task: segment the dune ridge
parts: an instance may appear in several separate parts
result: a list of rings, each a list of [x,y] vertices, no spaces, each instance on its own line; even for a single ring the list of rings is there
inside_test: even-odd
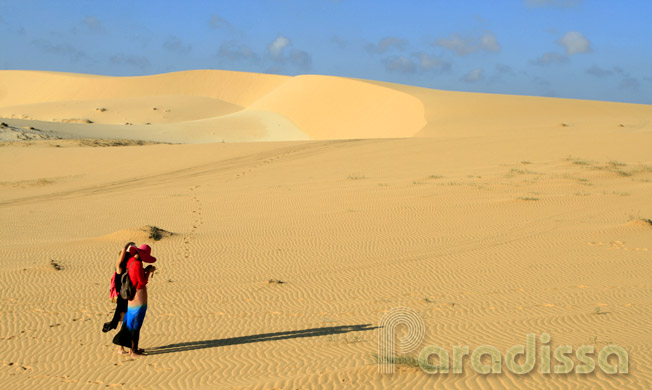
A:
[[[212,70],[197,70],[138,77],[117,77],[33,71],[0,71],[0,118],[6,121],[14,120],[65,123],[64,127],[52,127],[65,137],[114,138],[128,138],[159,142],[192,143],[230,141],[267,141],[426,137],[476,137],[499,132],[587,132],[604,129],[631,131],[651,128],[652,106],[591,101],[444,91],[374,81],[315,75],[287,76]]]

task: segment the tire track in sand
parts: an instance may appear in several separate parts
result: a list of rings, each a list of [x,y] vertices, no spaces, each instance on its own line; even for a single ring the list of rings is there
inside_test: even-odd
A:
[[[294,158],[301,158],[336,148],[348,144],[353,146],[387,141],[383,139],[371,139],[369,140],[344,140],[314,141],[238,156],[223,160],[219,160],[166,172],[136,177],[124,180],[114,181],[95,185],[69,189],[50,193],[4,200],[0,201],[0,208],[21,205],[84,197],[89,195],[106,194],[125,191],[137,182],[140,187],[147,186],[160,186],[186,179],[202,177],[206,175],[230,175],[235,171],[240,171],[236,176],[236,178],[250,171],[252,167],[259,167],[277,160],[288,160]]]

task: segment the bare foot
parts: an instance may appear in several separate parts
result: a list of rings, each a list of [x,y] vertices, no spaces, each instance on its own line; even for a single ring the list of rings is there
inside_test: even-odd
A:
[[[135,351],[131,350],[129,353],[130,357],[139,357],[144,356],[143,351],[141,350]]]
[[[118,354],[127,354],[127,351],[124,350],[124,348],[120,347],[117,351]]]

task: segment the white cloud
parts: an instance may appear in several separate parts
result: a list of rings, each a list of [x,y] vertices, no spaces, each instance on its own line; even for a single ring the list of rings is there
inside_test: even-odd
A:
[[[231,27],[231,25],[227,20],[216,15],[212,15],[208,22],[210,27],[216,29],[227,28]]]
[[[419,52],[414,54],[418,59],[418,63],[419,69],[426,71],[433,70],[444,71],[448,71],[452,68],[450,62],[441,59],[437,57],[431,56],[423,52]]]
[[[580,53],[586,53],[591,52],[591,48],[590,41],[579,32],[575,31],[569,31],[561,38],[556,42],[561,45],[565,48],[567,55],[572,55]]]
[[[115,65],[119,65],[124,64],[140,68],[141,70],[145,71],[149,70],[152,66],[151,62],[147,58],[142,56],[127,55],[120,53],[113,56],[108,60]]]
[[[96,32],[100,32],[103,30],[101,22],[96,18],[93,16],[87,16],[83,21],[84,24],[86,24],[90,31]]]
[[[53,43],[49,41],[45,40],[32,40],[31,44],[45,51],[68,58],[72,61],[78,61],[82,59],[88,59],[89,57],[85,51],[76,48],[68,44]]]
[[[274,59],[280,59],[282,55],[283,50],[287,47],[291,45],[291,40],[281,35],[279,35],[268,47],[269,52]]]
[[[604,69],[596,65],[594,65],[585,71],[587,72],[587,73],[596,77],[601,78],[607,76],[612,76],[614,73],[614,71],[608,69]]]
[[[498,52],[500,51],[500,45],[494,33],[490,31],[488,31],[478,38],[464,37],[458,34],[453,34],[448,38],[438,38],[432,45],[445,48],[452,51],[459,56],[465,56],[479,51]]]
[[[344,39],[336,35],[335,35],[331,38],[331,42],[336,45],[341,49],[343,49],[347,47],[348,46],[348,42]]]
[[[492,32],[488,32],[484,34],[483,34],[480,40],[480,48],[484,50],[495,52],[499,52],[500,50],[500,46],[495,36]]]
[[[490,78],[488,80],[489,83],[494,83],[502,79],[503,77],[508,76],[514,76],[515,74],[514,70],[508,65],[500,63],[499,63],[495,65],[494,71]]]
[[[293,50],[290,54],[290,62],[296,66],[303,71],[306,71],[310,69],[312,64],[312,59],[310,55],[306,51],[300,50]]]
[[[450,38],[443,38],[437,39],[434,45],[442,47],[450,50],[455,52],[458,56],[462,56],[467,55],[475,51],[475,47],[473,46],[471,41],[463,38],[457,34],[453,34]]]
[[[310,54],[303,50],[291,48],[292,44],[292,40],[280,34],[268,47],[270,58],[276,62],[274,73],[284,73],[286,65],[290,65],[304,72],[310,70],[312,63],[312,58]]]
[[[451,63],[442,59],[428,54],[424,52],[416,52],[409,55],[394,55],[381,59],[386,71],[391,72],[396,72],[408,74],[413,74],[427,72],[443,72],[450,71],[451,67]]]
[[[466,74],[463,78],[464,81],[471,83],[476,82],[482,80],[483,76],[483,70],[480,68],[478,68],[473,70]]]
[[[171,36],[163,43],[163,47],[170,51],[175,52],[179,54],[187,54],[191,51],[192,47],[190,44],[185,43],[175,36]]]
[[[380,40],[378,44],[369,43],[364,47],[369,53],[382,54],[392,49],[403,50],[407,49],[409,45],[408,41],[399,37],[393,37],[389,36],[391,37],[386,37]]]
[[[246,45],[240,44],[234,41],[228,41],[221,44],[218,52],[218,56],[227,60],[247,60],[254,61],[258,60],[258,55],[254,52]]]
[[[499,74],[503,75],[506,74],[514,74],[514,73],[513,69],[509,66],[504,64],[496,64],[496,73]]]
[[[638,80],[632,77],[628,77],[623,80],[620,84],[618,88],[621,89],[632,89],[636,90],[639,88],[640,84]]]
[[[624,75],[625,73],[623,69],[617,66],[615,66],[611,69],[613,69],[614,73],[621,75]]]
[[[532,60],[532,64],[541,66],[545,66],[550,65],[556,63],[563,63],[568,62],[568,57],[558,53],[554,52],[547,52],[540,57],[533,61]]]
[[[389,71],[405,73],[416,73],[416,64],[409,58],[405,56],[393,56],[384,60],[386,70]]]

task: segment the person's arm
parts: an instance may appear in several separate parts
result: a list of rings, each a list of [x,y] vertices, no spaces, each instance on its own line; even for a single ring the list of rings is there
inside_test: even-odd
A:
[[[118,274],[122,274],[124,270],[123,270],[121,266],[124,259],[126,253],[126,249],[122,249],[121,251],[115,267],[117,275]]]
[[[145,276],[148,282],[150,276],[153,276],[153,274],[156,269],[156,267],[152,265],[148,265],[144,270],[145,272]]]
[[[121,274],[125,271],[122,267],[123,262],[125,258],[127,250],[131,245],[135,245],[135,243],[129,241],[121,251],[117,262],[116,263],[116,272],[117,274]]]

